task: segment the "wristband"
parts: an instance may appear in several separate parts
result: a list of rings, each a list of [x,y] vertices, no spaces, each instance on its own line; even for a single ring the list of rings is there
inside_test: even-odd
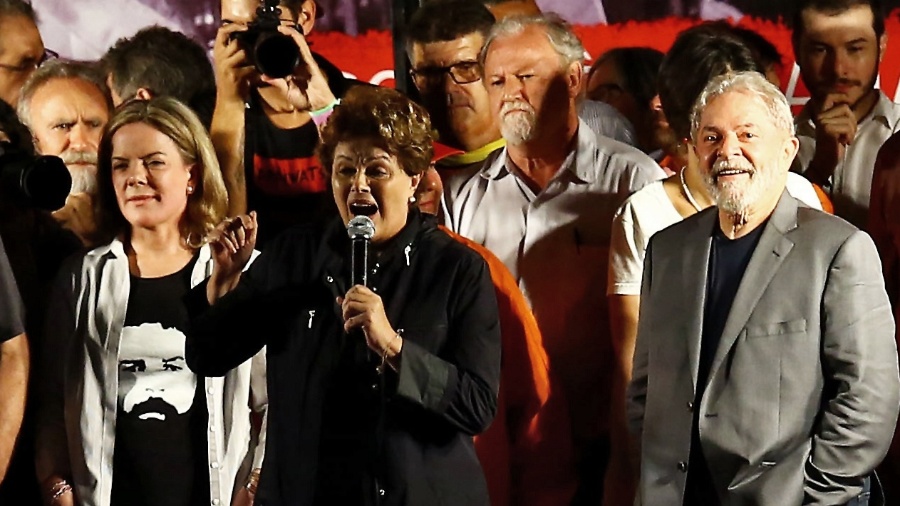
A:
[[[321,127],[327,120],[333,112],[335,107],[341,103],[341,99],[336,99],[323,108],[312,111],[309,113],[314,123],[317,127]]]

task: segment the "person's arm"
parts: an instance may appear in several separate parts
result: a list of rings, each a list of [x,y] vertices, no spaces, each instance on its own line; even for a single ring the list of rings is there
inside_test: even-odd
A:
[[[228,196],[228,216],[236,216],[247,212],[247,191],[244,166],[245,126],[245,104],[249,88],[249,78],[253,71],[253,67],[247,65],[246,54],[236,41],[229,38],[233,32],[240,30],[235,24],[219,28],[214,44],[213,55],[217,90],[216,99],[210,127],[210,135],[221,169]]]
[[[496,298],[486,264],[480,257],[462,259],[457,265],[449,266],[455,273],[452,286],[442,287],[453,293],[448,311],[447,337],[438,356],[415,342],[428,340],[428,336],[416,336],[410,328],[401,336],[388,320],[380,296],[360,284],[353,287],[340,300],[345,331],[362,330],[369,348],[382,355],[390,367],[382,370],[396,381],[395,398],[400,402],[417,406],[429,412],[467,434],[474,435],[483,431],[491,422],[496,412],[499,386],[501,341]]]
[[[70,464],[68,439],[65,426],[65,384],[64,375],[67,368],[67,360],[72,354],[71,346],[75,335],[76,326],[73,297],[75,286],[73,271],[81,266],[63,266],[51,290],[40,354],[41,361],[38,365],[36,435],[35,457],[36,473],[45,503],[50,506],[74,505],[74,495]]]
[[[612,390],[610,412],[610,459],[605,478],[603,505],[632,504],[635,490],[634,468],[626,419],[626,390],[631,379],[637,333],[640,295],[613,295],[609,296],[609,303],[613,348],[615,356],[615,367],[612,383]]]
[[[0,343],[0,482],[2,482],[7,470],[15,445],[24,414],[29,370],[29,352],[27,339],[24,333],[18,335],[7,341]]]
[[[812,436],[811,453],[805,467],[804,504],[842,504],[861,493],[864,478],[881,462],[889,447],[900,408],[900,376],[891,309],[884,287],[877,253],[869,236],[858,230],[846,240],[832,260],[823,295],[822,366],[826,376],[826,384],[833,384],[835,394],[829,399],[824,399],[820,420]]]
[[[812,116],[815,127],[816,141],[815,152],[807,167],[803,167],[803,175],[809,179],[812,183],[827,187],[834,172],[843,159],[846,148],[853,142],[857,128],[857,120],[846,95],[838,93],[834,93],[827,96],[821,104],[813,104]]]
[[[2,482],[7,470],[16,442],[24,414],[29,368],[29,353],[28,344],[24,332],[24,309],[12,270],[5,252],[2,241],[0,241],[0,482]]]
[[[644,415],[648,383],[649,365],[649,340],[653,338],[648,331],[647,317],[638,320],[638,325],[631,371],[632,375],[626,391],[626,401],[625,405],[627,425],[629,433],[629,451],[636,477],[640,472],[640,460]],[[653,241],[651,240],[645,253],[639,313],[646,315],[651,309],[648,294],[650,293],[652,282],[652,255]]]
[[[232,506],[252,506],[255,498],[264,457],[268,415],[267,409],[268,405],[266,377],[266,349],[264,348],[251,359],[250,380],[250,393],[249,400],[254,422],[251,429],[251,438],[244,461],[249,463],[250,472],[246,478],[239,474],[238,479],[245,480],[236,484],[236,492],[232,501]],[[261,414],[261,422],[257,425],[256,420]]]
[[[409,339],[405,340],[398,370],[397,396],[407,402],[415,404],[447,421],[465,433],[474,435],[484,430],[491,423],[496,411],[499,386],[501,342],[496,298],[485,263],[479,258],[477,262],[470,262],[461,269],[454,289],[458,295],[454,299],[454,307],[449,308],[448,337],[445,354],[438,356],[429,352]]]

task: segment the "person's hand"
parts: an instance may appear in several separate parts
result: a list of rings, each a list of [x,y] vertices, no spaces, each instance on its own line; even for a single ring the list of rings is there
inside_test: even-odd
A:
[[[44,498],[44,503],[49,506],[75,506],[74,488],[59,476],[53,476],[42,482],[42,490]]]
[[[214,264],[213,272],[209,280],[207,293],[210,304],[235,287],[242,271],[248,263],[252,255],[256,242],[258,226],[255,211],[247,215],[242,215],[224,220],[209,236],[208,240],[212,248]]]
[[[234,495],[232,502],[232,506],[253,506],[254,496],[249,493],[245,487],[241,487]]]
[[[364,334],[368,347],[379,355],[391,358],[397,355],[402,345],[402,339],[398,338],[398,334],[392,327],[386,316],[381,297],[365,286],[357,285],[350,288],[343,298],[338,298],[337,302],[342,306],[342,316],[344,320],[344,330],[348,332],[354,329],[361,329]]]
[[[327,107],[336,100],[323,73],[315,61],[304,37],[297,28],[282,25],[278,27],[279,32],[292,38],[298,47],[302,60],[295,70],[294,74],[285,78],[273,78],[263,75],[261,80],[279,89],[296,109],[302,111],[314,111]]]
[[[816,150],[811,165],[816,168],[815,176],[816,182],[826,181],[833,173],[838,164],[843,158],[846,147],[852,143],[855,137],[857,128],[857,121],[846,94],[840,93],[831,93],[813,109],[813,121],[816,128]]]
[[[248,63],[246,53],[240,46],[237,40],[233,40],[231,36],[234,32],[247,30],[244,26],[236,24],[229,24],[219,28],[214,44],[213,55],[218,100],[243,103],[247,98],[250,86],[250,79],[255,71],[254,67]]]
[[[65,206],[51,214],[51,215],[65,228],[76,234],[85,246],[90,246],[97,231],[97,226],[94,219],[93,200],[92,194],[84,193],[78,193],[67,196]]]

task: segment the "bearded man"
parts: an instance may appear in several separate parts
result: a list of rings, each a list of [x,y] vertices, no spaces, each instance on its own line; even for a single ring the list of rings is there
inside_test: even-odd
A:
[[[640,502],[644,504],[690,505],[747,504],[868,504],[869,475],[888,451],[900,405],[900,381],[892,315],[875,246],[868,235],[839,218],[804,206],[784,191],[789,167],[798,149],[788,102],[778,89],[757,72],[743,72],[714,77],[694,105],[691,124],[692,143],[709,193],[717,204],[652,236],[646,255],[632,382],[628,392],[629,427],[640,443]]]
[[[110,93],[101,74],[93,66],[83,63],[52,59],[33,73],[23,87],[17,109],[19,119],[31,130],[37,154],[59,156],[68,168],[72,179],[72,187],[64,207],[52,214],[62,226],[75,233],[87,247],[92,245],[96,231],[92,209],[96,185],[97,155],[103,129],[109,119],[112,108]]]
[[[602,479],[609,452],[609,409],[614,355],[611,344],[605,295],[611,224],[615,211],[629,194],[665,175],[656,163],[637,149],[595,134],[578,116],[577,104],[585,75],[583,67],[583,46],[569,26],[554,14],[529,17],[509,17],[493,26],[479,54],[491,110],[507,146],[488,157],[483,166],[473,171],[460,171],[447,175],[444,190],[446,223],[457,233],[487,247],[508,267],[531,306],[542,334],[552,370],[558,374],[568,402],[580,484],[573,504],[600,504],[602,500]]]

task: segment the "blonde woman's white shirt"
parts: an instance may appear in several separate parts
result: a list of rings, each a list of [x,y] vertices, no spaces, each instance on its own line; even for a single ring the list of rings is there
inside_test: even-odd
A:
[[[118,403],[118,357],[130,290],[129,262],[122,241],[117,240],[69,260],[62,269],[52,292],[41,355],[37,445],[37,465],[39,477],[58,475],[71,481],[79,506],[106,506],[110,504],[113,479],[113,461]],[[233,493],[244,484],[251,469],[261,467],[264,455],[265,419],[258,440],[252,435],[250,409],[265,414],[266,406],[265,349],[221,378],[204,378],[204,396],[209,416],[207,430],[207,459],[210,481],[210,503],[214,506],[231,504]],[[212,273],[213,262],[210,246],[202,247],[191,274],[191,287],[201,284]]]

